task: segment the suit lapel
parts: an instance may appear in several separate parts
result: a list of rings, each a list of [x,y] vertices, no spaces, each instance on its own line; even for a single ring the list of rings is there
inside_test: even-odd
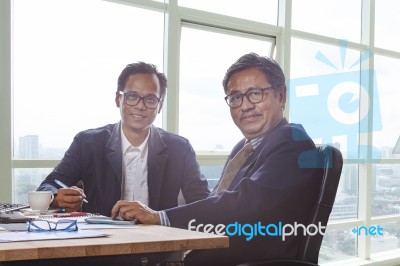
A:
[[[117,187],[122,187],[122,158],[121,135],[121,130],[120,132],[121,127],[120,122],[116,124],[115,124],[114,128],[111,134],[109,141],[106,146],[106,156],[107,160],[114,172],[117,179]],[[108,183],[108,180],[106,180],[106,183]],[[119,194],[122,191],[118,191]]]
[[[149,201],[149,206],[150,208],[158,210],[164,171],[164,169],[169,155],[161,153],[166,149],[166,146],[162,139],[158,129],[154,126],[151,126],[148,147],[148,179]]]

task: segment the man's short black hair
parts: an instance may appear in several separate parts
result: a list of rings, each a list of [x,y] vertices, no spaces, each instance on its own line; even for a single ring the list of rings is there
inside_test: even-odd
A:
[[[155,65],[143,62],[138,62],[136,63],[128,64],[123,70],[118,78],[118,82],[117,89],[119,91],[123,91],[125,88],[126,83],[130,75],[139,74],[155,74],[157,77],[159,81],[160,85],[160,95],[162,99],[165,95],[166,93],[167,83],[167,79],[165,75],[165,74],[158,72],[157,68]]]
[[[259,56],[258,54],[254,53],[250,53],[244,55],[238,59],[235,63],[231,65],[227,71],[223,80],[223,87],[226,94],[227,94],[227,87],[229,80],[234,73],[251,68],[255,68],[262,72],[271,84],[274,90],[279,90],[282,86],[286,89],[285,81],[285,77],[283,71],[277,62],[271,58]]]

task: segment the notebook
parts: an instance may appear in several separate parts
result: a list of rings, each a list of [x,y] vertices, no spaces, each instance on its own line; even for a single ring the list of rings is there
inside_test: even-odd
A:
[[[56,222],[63,219],[76,219],[78,223],[85,223],[85,219],[87,218],[100,217],[107,217],[96,213],[78,212],[71,212],[69,213],[56,213],[49,215],[41,215],[36,219],[41,219]]]

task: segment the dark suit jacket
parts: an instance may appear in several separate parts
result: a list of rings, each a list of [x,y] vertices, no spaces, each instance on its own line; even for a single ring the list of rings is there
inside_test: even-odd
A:
[[[290,124],[284,119],[276,127],[269,131],[238,173],[228,190],[200,201],[184,206],[165,210],[172,227],[188,228],[188,224],[192,219],[196,219],[192,226],[202,224],[228,224],[236,222],[243,224],[255,224],[260,221],[263,226],[270,224],[291,224],[295,222],[307,225],[312,207],[316,202],[321,182],[321,170],[309,168],[304,164],[309,154],[315,154],[316,147],[304,130],[301,125]],[[230,237],[230,247],[226,249],[221,249],[198,251],[193,251],[185,258],[185,265],[234,265],[242,262],[268,258],[295,258],[300,244],[301,237],[289,236],[284,242],[280,236],[256,236],[248,242],[244,235]],[[234,147],[229,159],[233,157],[244,145],[244,139]]]
[[[84,190],[89,203],[83,203],[83,211],[102,214],[110,217],[112,207],[121,197],[122,167],[122,156],[120,122],[95,129],[91,129],[78,133],[62,160],[41,184],[38,190],[49,190],[56,194],[59,187],[53,180],[58,179],[69,186],[73,186],[81,179],[84,184]],[[149,207],[156,210],[171,208],[177,206],[177,197],[181,189],[187,203],[206,198],[209,194],[207,180],[201,175],[194,151],[188,140],[182,137],[152,126],[148,142],[148,175]]]

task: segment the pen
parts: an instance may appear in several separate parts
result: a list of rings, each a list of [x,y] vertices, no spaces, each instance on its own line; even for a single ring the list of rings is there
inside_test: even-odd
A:
[[[57,183],[60,187],[64,188],[68,188],[69,187],[60,181],[56,179],[54,180],[56,184]],[[83,200],[85,203],[89,203],[88,202],[84,197]]]

